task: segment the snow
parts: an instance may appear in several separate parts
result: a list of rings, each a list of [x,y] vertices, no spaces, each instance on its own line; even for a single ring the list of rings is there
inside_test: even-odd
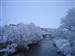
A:
[[[36,43],[42,39],[43,38],[42,35],[42,29],[41,31],[40,27],[36,26],[32,23],[28,24],[21,23],[14,25],[15,24],[11,24],[3,26],[3,30],[5,31],[2,32],[3,36],[2,35],[4,42],[6,40],[7,43],[8,41],[13,43],[8,43],[6,48],[4,48],[1,50],[0,51],[0,52],[4,51],[5,52],[9,52],[7,53],[11,52],[12,53],[16,51],[16,49],[15,48],[19,46],[22,46],[28,49],[29,49],[28,45],[31,44]],[[0,37],[1,39],[1,35]]]
[[[57,49],[66,55],[69,55],[67,54],[71,55],[72,51],[72,47],[71,47],[69,42],[67,41],[69,40],[63,39],[59,38],[61,39],[54,39],[54,43],[56,44]]]

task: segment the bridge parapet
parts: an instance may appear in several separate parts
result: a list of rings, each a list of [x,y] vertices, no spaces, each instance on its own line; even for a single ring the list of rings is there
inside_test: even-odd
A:
[[[50,34],[43,34],[43,38],[45,39],[46,38],[51,38],[53,36]]]

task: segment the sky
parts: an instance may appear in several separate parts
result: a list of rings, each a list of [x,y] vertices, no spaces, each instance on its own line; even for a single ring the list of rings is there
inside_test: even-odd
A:
[[[61,18],[65,16],[66,15],[68,10],[74,7],[74,0],[0,0],[0,13],[1,11],[0,16],[0,20],[1,24],[16,24],[21,22],[26,23],[33,23],[38,26],[46,28],[56,28],[60,26]]]

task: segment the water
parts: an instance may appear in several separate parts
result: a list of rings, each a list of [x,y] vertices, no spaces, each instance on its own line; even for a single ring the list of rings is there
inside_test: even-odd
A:
[[[52,41],[48,39],[44,39],[46,40],[43,40],[37,44],[36,45],[32,45],[30,49],[29,50],[24,52],[25,53],[18,53],[21,55],[15,55],[18,56],[63,56],[56,53],[56,51],[55,46],[54,48],[51,42]]]
[[[51,42],[51,40],[47,39],[46,39],[44,40],[38,43],[40,44],[36,45],[33,45],[31,49],[27,52],[25,56],[61,56],[63,55],[58,55],[56,52],[55,46],[54,48]]]

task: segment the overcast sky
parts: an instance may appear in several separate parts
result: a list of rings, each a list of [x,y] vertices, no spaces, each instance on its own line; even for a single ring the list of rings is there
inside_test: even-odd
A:
[[[12,1],[8,0],[1,0],[3,1],[0,0],[1,2],[0,7],[1,7],[0,11],[1,11],[0,17],[1,21],[5,24],[16,23],[22,22],[25,23],[31,23],[32,22],[39,26],[43,27],[56,28],[60,26],[60,24],[61,18],[65,16],[67,11],[69,11],[67,10],[73,7],[74,7],[74,0],[59,0],[61,1],[57,0],[58,1],[54,0],[48,0],[44,1],[46,0],[40,0],[42,1],[38,0],[39,1],[33,0],[34,1],[30,0],[31,1],[27,0],[28,1],[24,0],[10,0]]]

